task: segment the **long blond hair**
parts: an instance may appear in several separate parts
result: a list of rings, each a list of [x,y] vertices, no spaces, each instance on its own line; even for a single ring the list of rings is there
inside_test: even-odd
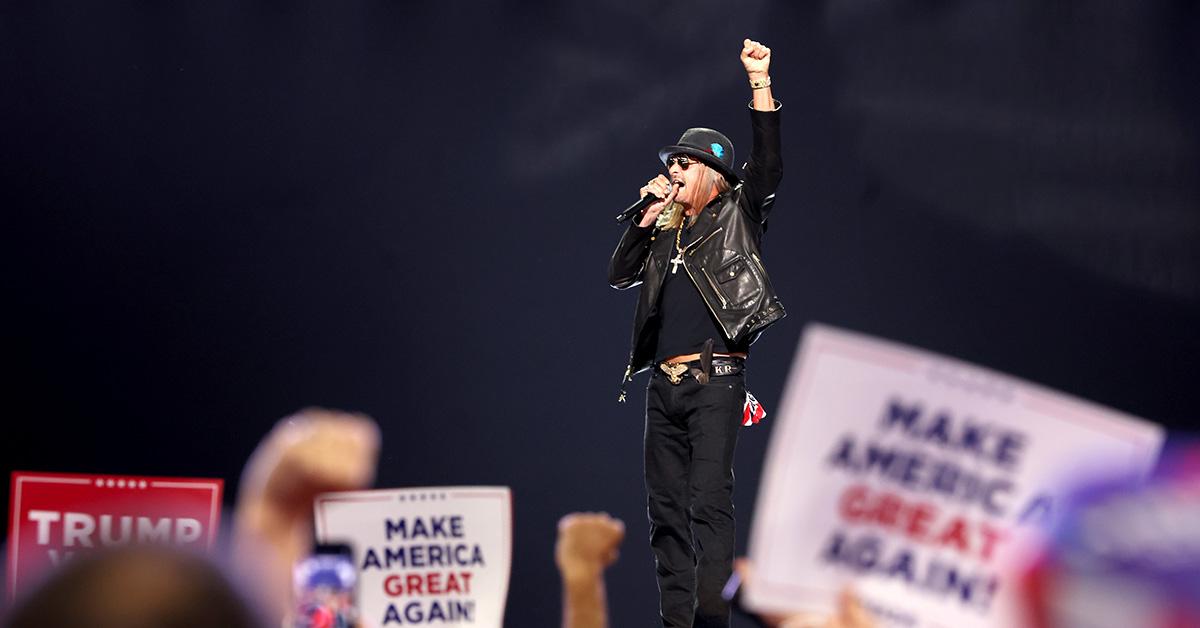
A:
[[[731,189],[731,184],[721,173],[701,162],[697,162],[693,167],[699,166],[704,168],[703,175],[699,180],[693,199],[707,199],[702,202],[706,204],[717,196],[726,192]],[[683,224],[684,216],[684,208],[679,202],[673,202],[671,206],[665,209],[659,219],[658,225],[661,229],[666,230],[679,228]]]

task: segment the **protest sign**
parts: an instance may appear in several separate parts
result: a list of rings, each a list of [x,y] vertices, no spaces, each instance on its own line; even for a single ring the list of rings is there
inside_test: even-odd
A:
[[[507,487],[433,487],[332,493],[318,496],[314,504],[317,539],[323,543],[348,543],[353,549],[359,576],[359,607],[364,627],[439,625],[502,626],[511,565],[512,543],[511,493]]]
[[[213,547],[219,525],[223,480],[214,479],[51,473],[12,472],[11,478],[9,520],[8,595],[10,600],[49,569],[81,553],[104,547],[137,543],[165,543],[208,551]]]
[[[1090,465],[1142,474],[1152,466],[1162,442],[1162,429],[1147,422],[967,363],[901,345],[822,326],[808,327],[788,380],[766,460],[749,548],[756,572],[746,591],[746,603],[759,611],[830,611],[838,590],[850,582],[883,626],[976,628],[1020,626],[1012,569],[1038,531],[1053,519],[1064,482]]]

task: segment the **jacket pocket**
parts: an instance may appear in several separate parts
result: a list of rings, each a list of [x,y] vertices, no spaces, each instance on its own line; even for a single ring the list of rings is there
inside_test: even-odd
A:
[[[736,256],[717,268],[712,274],[712,279],[724,302],[723,305],[728,309],[743,309],[752,305],[762,292],[762,281],[747,259],[741,255]]]
[[[724,284],[737,279],[738,276],[745,271],[746,261],[742,258],[737,258],[721,267],[716,274],[716,278],[719,284]]]

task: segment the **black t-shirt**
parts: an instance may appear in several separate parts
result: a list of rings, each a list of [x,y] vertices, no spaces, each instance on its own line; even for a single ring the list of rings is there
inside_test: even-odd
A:
[[[668,264],[659,303],[657,346],[655,350],[655,361],[659,362],[671,357],[701,352],[707,338],[714,339],[714,353],[748,352],[749,343],[736,344],[727,339],[682,264],[676,265]],[[690,229],[685,225],[681,241],[689,241]],[[676,231],[664,231],[660,237],[670,237],[674,242]]]

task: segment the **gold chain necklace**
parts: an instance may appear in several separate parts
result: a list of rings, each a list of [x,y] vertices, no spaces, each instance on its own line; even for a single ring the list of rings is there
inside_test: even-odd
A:
[[[675,247],[678,254],[668,262],[672,265],[672,274],[676,274],[678,269],[679,265],[683,264],[683,248],[681,245],[681,237],[685,222],[689,221],[690,217],[685,214],[682,218],[678,227],[675,242]]]

